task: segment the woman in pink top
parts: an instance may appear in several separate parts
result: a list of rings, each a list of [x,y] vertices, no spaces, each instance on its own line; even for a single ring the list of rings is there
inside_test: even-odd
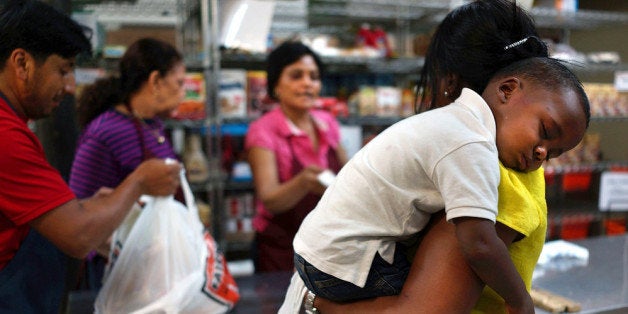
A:
[[[270,53],[267,62],[268,95],[278,102],[278,106],[251,124],[246,136],[245,145],[253,175],[256,196],[256,215],[253,221],[253,226],[256,231],[256,239],[253,250],[257,272],[293,270],[293,254],[292,240],[305,216],[314,208],[326,188],[318,181],[317,176],[327,168],[336,173],[348,158],[340,145],[339,124],[333,116],[326,111],[315,109],[315,102],[321,89],[321,76],[322,64],[318,56],[304,44],[297,42],[285,42]]]

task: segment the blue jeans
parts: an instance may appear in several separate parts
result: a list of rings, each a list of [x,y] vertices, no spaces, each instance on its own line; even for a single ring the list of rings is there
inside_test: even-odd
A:
[[[363,288],[351,283],[337,278],[321,271],[309,263],[302,257],[295,253],[295,266],[299,274],[308,289],[318,296],[337,302],[345,302],[382,296],[396,295],[400,293],[404,283],[409,273],[410,265],[406,255],[406,248],[402,245],[397,243],[395,251],[394,261],[392,265],[387,262],[377,253],[374,258],[367,279],[365,286]]]

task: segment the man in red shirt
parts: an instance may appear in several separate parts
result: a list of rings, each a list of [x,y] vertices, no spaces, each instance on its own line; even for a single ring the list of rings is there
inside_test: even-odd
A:
[[[38,1],[8,0],[0,8],[0,279],[0,310],[18,313],[57,313],[62,299],[65,274],[65,254],[82,259],[93,249],[107,239],[122,221],[133,204],[142,194],[157,195],[172,195],[178,186],[179,164],[167,164],[162,160],[155,159],[144,162],[114,190],[102,190],[89,199],[78,200],[58,172],[47,162],[40,142],[28,127],[27,121],[48,116],[59,104],[64,96],[74,91],[74,61],[78,52],[91,52],[91,45],[84,33],[85,29],[68,17],[48,5]]]

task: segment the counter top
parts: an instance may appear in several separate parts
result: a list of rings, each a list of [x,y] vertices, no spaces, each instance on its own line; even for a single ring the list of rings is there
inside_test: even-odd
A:
[[[600,236],[571,242],[589,249],[589,257],[587,266],[577,266],[563,271],[559,270],[548,271],[533,280],[533,286],[573,300],[581,304],[581,314],[594,313],[628,313],[628,234],[619,236]],[[549,313],[539,309],[536,313]]]
[[[580,314],[587,314],[596,313],[601,314],[628,313],[628,234],[619,236],[606,236],[594,237],[576,241],[568,241],[589,249],[589,257],[587,266],[578,266],[562,271],[558,270],[548,271],[533,280],[533,287],[542,289],[568,298],[580,303],[582,307]],[[240,289],[241,299],[231,313],[276,313],[283,300],[292,273],[267,273],[246,277],[236,278]],[[537,314],[550,313],[537,308]]]
[[[601,314],[628,313],[628,235],[620,236],[604,236],[575,241],[569,241],[589,249],[589,258],[587,266],[578,266],[562,271],[548,271],[533,280],[533,286],[573,300],[580,303],[582,307],[580,314],[587,314],[596,313]],[[291,272],[279,272],[260,274],[236,278],[241,297],[239,301],[231,312],[236,314],[253,313],[265,314],[276,313],[284,298],[291,276]],[[75,293],[70,296],[71,310],[67,313],[92,313],[95,293]],[[536,313],[549,313],[538,308]]]
[[[232,314],[276,314],[284,299],[292,274],[291,272],[273,272],[240,277],[236,277],[235,279],[239,289],[240,299],[229,313]],[[65,314],[90,314],[94,313],[94,302],[97,295],[97,291],[75,291],[70,293],[68,302],[69,304]]]
[[[293,272],[272,272],[270,273],[262,273],[249,276],[241,277],[236,278],[240,294],[240,299],[229,313],[244,314],[256,313],[257,314],[276,314],[283,301]]]

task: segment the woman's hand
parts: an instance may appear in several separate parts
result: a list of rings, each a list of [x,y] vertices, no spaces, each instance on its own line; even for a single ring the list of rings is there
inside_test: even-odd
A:
[[[326,188],[318,179],[318,175],[326,169],[313,165],[309,165],[304,168],[299,174],[300,179],[308,191],[317,195],[322,195]]]

